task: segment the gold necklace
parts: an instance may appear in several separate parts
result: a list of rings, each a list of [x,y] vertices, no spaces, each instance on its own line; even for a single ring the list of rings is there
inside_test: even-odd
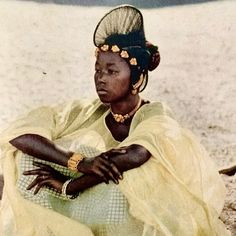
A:
[[[119,123],[124,123],[125,120],[128,119],[135,114],[136,111],[140,108],[142,101],[142,100],[140,97],[139,100],[137,104],[133,110],[128,113],[124,115],[120,114],[115,114],[110,108],[110,111],[115,121]]]

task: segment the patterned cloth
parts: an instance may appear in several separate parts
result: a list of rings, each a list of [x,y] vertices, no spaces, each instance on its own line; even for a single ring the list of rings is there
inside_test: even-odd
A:
[[[42,188],[37,195],[33,195],[34,189],[30,190],[31,191],[26,190],[27,186],[34,180],[35,176],[26,176],[20,173],[26,170],[29,170],[37,168],[31,164],[35,161],[50,165],[52,167],[64,175],[74,179],[80,176],[82,174],[73,172],[62,166],[34,158],[28,155],[23,155],[18,161],[19,165],[19,175],[17,183],[18,188],[24,198],[49,209],[56,211],[68,217],[79,221],[89,226],[95,233],[95,235],[103,236],[110,235],[109,232],[115,233],[117,230],[117,226],[122,225],[129,228],[131,232],[135,232],[135,235],[138,235],[142,228],[140,223],[128,214],[128,203],[126,199],[115,184],[111,182],[108,184],[102,183],[83,192],[77,198],[72,200],[67,198],[61,194],[49,188]],[[83,145],[79,145],[79,150],[77,145],[76,147],[78,152],[87,157],[93,157],[101,153],[97,149]],[[69,142],[59,142],[63,148],[70,148]]]

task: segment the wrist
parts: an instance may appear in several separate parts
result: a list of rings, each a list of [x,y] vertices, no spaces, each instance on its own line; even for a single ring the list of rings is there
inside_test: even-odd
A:
[[[72,199],[76,198],[79,194],[80,193],[76,193],[76,194],[72,191],[70,190],[74,189],[70,187],[73,185],[73,179],[67,179],[69,180],[65,181],[62,187],[61,193],[63,197],[65,197],[67,199]]]

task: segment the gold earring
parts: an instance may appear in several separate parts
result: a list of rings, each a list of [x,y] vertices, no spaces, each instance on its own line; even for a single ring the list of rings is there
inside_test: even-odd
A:
[[[135,89],[139,88],[142,84],[146,76],[142,73],[140,76],[140,77],[136,84],[133,85],[134,90]]]
[[[132,95],[136,95],[138,93],[138,89],[132,89],[131,92]]]
[[[143,82],[146,76],[142,73],[140,76],[140,77],[137,83],[131,86],[134,88],[131,90],[132,95],[136,95],[139,91],[139,89]]]

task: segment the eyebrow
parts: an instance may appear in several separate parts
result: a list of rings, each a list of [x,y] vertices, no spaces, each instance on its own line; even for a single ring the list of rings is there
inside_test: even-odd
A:
[[[115,66],[115,63],[107,63],[107,65],[108,67],[113,66]],[[99,62],[96,62],[95,65],[99,65]]]
[[[116,64],[114,63],[107,63],[107,65],[108,67],[113,66]]]

